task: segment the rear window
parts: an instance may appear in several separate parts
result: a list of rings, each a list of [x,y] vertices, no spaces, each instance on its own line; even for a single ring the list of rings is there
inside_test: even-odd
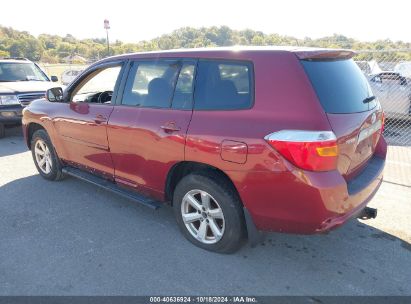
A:
[[[320,61],[315,61],[301,60],[302,64],[326,113],[349,113],[362,112],[373,108],[377,105],[375,100],[368,103],[362,102],[367,98],[373,95],[370,87],[366,78],[352,59],[348,60]]]

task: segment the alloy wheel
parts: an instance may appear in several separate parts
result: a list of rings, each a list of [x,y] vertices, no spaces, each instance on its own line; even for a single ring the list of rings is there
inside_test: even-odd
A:
[[[225,221],[222,209],[218,203],[210,194],[205,191],[199,190],[190,190],[183,198],[181,208],[181,213],[184,224],[192,236],[199,241],[205,244],[213,244],[218,242],[223,236],[225,228]]]
[[[46,143],[42,139],[38,139],[35,144],[35,150],[34,152],[36,161],[38,166],[43,173],[48,174],[51,172],[52,168],[52,159],[50,151]]]

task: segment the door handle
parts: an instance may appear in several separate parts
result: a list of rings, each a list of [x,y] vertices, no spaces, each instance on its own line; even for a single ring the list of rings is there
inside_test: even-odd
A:
[[[103,123],[107,121],[107,118],[104,116],[100,114],[96,115],[96,116],[94,120],[95,123],[99,124]]]
[[[176,123],[168,123],[166,124],[161,126],[160,128],[164,130],[166,133],[170,133],[179,131],[182,129],[174,124]]]

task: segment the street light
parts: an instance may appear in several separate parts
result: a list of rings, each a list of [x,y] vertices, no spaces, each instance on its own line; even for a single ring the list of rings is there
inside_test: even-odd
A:
[[[104,28],[106,31],[106,35],[107,39],[106,37],[107,45],[107,53],[108,57],[110,55],[109,48],[109,38],[108,31],[110,28],[109,21],[110,20],[106,19],[104,21]]]

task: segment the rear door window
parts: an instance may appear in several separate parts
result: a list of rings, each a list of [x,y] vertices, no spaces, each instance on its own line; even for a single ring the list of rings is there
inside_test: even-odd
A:
[[[251,107],[253,103],[253,76],[252,64],[248,62],[229,61],[217,60],[200,60],[198,64],[198,68],[196,80],[194,109],[199,110],[225,110],[246,109]]]
[[[181,68],[177,82],[173,98],[172,107],[174,109],[192,109],[193,91],[194,83],[195,67],[195,63],[184,63]]]
[[[124,105],[138,106],[143,107],[166,108],[170,108],[176,82],[180,70],[181,64],[175,61],[165,60],[161,61],[145,62],[134,62],[129,74],[123,96],[122,103]]]
[[[347,113],[351,113],[368,111],[376,106],[376,100],[369,102],[365,102],[367,98],[373,96],[371,89],[367,80],[355,62],[352,59],[348,60],[313,61],[305,60],[301,61],[305,71],[309,78],[325,112],[338,114]]]

